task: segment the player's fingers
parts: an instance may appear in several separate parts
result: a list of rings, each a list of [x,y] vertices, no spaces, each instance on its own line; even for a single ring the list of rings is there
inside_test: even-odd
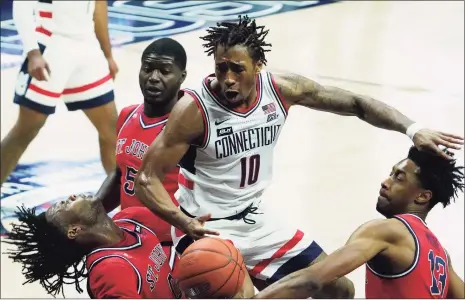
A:
[[[448,148],[450,148],[454,149],[459,150],[461,149],[460,145],[453,143],[441,138],[440,138],[436,140],[436,144],[442,145]],[[442,150],[441,152],[443,152]]]
[[[450,138],[458,139],[463,141],[464,139],[464,137],[457,135],[452,134],[448,133],[440,132],[438,133],[441,134],[443,136],[452,137]]]
[[[450,136],[444,135],[441,134],[440,137],[442,139],[449,142],[456,144],[463,145],[464,143],[465,142],[461,139],[455,138]]]
[[[204,234],[219,236],[220,235],[219,232],[212,230],[207,229],[203,229]]]
[[[45,68],[48,74],[48,76],[51,76],[51,71],[49,66],[47,62],[45,65]]]
[[[439,148],[437,145],[433,143],[434,144],[430,145],[429,150],[432,151],[443,158],[449,160],[453,159],[454,158],[450,156]]]
[[[33,77],[37,80],[39,81],[43,81],[45,80],[44,75],[41,68],[36,68],[32,70],[31,75]]]
[[[197,218],[198,221],[202,223],[204,223],[204,222],[209,220],[211,218],[211,214],[206,214],[208,215],[201,216]]]
[[[45,81],[49,81],[50,77],[49,79],[49,74],[46,68],[45,68],[43,69],[42,70],[42,74]]]

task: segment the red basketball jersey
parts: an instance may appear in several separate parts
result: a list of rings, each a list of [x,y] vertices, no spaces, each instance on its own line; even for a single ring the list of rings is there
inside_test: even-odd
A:
[[[365,290],[366,298],[384,298],[397,299],[402,298],[443,299],[447,297],[449,282],[449,270],[447,254],[436,237],[429,229],[422,219],[412,214],[403,214],[394,216],[405,225],[414,238],[416,249],[415,256],[412,265],[404,272],[400,274],[382,274],[378,272],[369,264],[366,265],[366,288]]]
[[[148,118],[143,114],[144,104],[127,106],[122,110],[119,116],[117,126],[118,136],[116,150],[116,162],[122,173],[121,180],[121,188],[120,195],[121,209],[136,206],[144,206],[140,201],[135,194],[134,185],[134,181],[142,162],[142,159],[149,146],[162,130],[168,120],[168,115],[154,118]],[[179,167],[176,167],[165,176],[163,184],[175,204],[178,205],[174,195],[178,188],[178,181]],[[171,233],[170,235],[171,226],[165,222],[161,222],[159,230],[162,241],[171,240]],[[162,238],[162,231],[164,234]]]
[[[86,266],[89,274],[88,283],[88,294],[93,298],[180,298],[182,294],[176,285],[171,273],[174,264],[175,252],[165,253],[156,234],[160,220],[153,217],[153,213],[147,208],[139,207],[130,207],[114,215],[113,220],[123,231],[124,237],[122,241],[114,245],[93,250],[87,257]]]

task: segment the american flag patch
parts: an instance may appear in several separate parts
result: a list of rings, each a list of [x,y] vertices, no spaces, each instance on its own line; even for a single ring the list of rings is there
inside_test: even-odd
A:
[[[276,111],[276,107],[274,103],[269,103],[271,104],[268,104],[264,106],[262,106],[262,108],[265,113],[265,114],[269,114],[274,112]]]

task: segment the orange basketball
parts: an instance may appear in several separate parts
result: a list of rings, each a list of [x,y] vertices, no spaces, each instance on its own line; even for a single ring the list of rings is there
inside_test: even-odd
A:
[[[231,242],[217,238],[205,237],[191,244],[184,252],[174,271],[174,275],[177,280],[179,286],[188,298],[231,298],[238,292],[244,281],[245,275],[247,271],[245,266],[243,257]]]

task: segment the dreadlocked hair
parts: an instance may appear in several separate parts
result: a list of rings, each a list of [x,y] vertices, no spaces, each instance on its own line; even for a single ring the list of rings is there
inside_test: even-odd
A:
[[[255,62],[260,61],[266,65],[265,52],[269,52],[269,49],[263,49],[266,47],[271,47],[271,44],[265,42],[264,40],[270,30],[265,30],[265,26],[257,26],[255,20],[251,20],[247,15],[243,17],[239,15],[239,22],[235,23],[231,22],[219,22],[216,27],[211,27],[207,29],[207,35],[200,38],[208,43],[202,44],[205,49],[208,56],[214,54],[218,46],[221,45],[227,48],[237,45],[243,45],[247,47],[252,58]]]
[[[419,150],[415,147],[411,147],[408,154],[408,158],[414,162],[419,168],[418,178],[423,188],[430,190],[432,193],[432,198],[430,201],[430,209],[434,207],[437,203],[442,203],[443,207],[445,207],[451,203],[451,199],[455,201],[459,191],[464,192],[464,179],[463,166],[457,167],[455,159],[447,160],[433,153]],[[454,156],[447,148],[442,150],[449,156]]]
[[[16,246],[16,250],[10,250],[6,253],[15,262],[19,262],[23,265],[22,271],[26,278],[26,280],[23,284],[39,281],[40,283],[50,295],[55,296],[60,292],[64,295],[63,290],[63,284],[75,284],[75,288],[81,294],[83,291],[80,286],[80,282],[87,276],[85,265],[83,261],[84,256],[88,253],[87,249],[70,239],[54,225],[46,221],[45,212],[38,215],[35,214],[35,208],[30,209],[22,206],[15,212],[20,224],[12,224],[13,228],[4,242]]]

